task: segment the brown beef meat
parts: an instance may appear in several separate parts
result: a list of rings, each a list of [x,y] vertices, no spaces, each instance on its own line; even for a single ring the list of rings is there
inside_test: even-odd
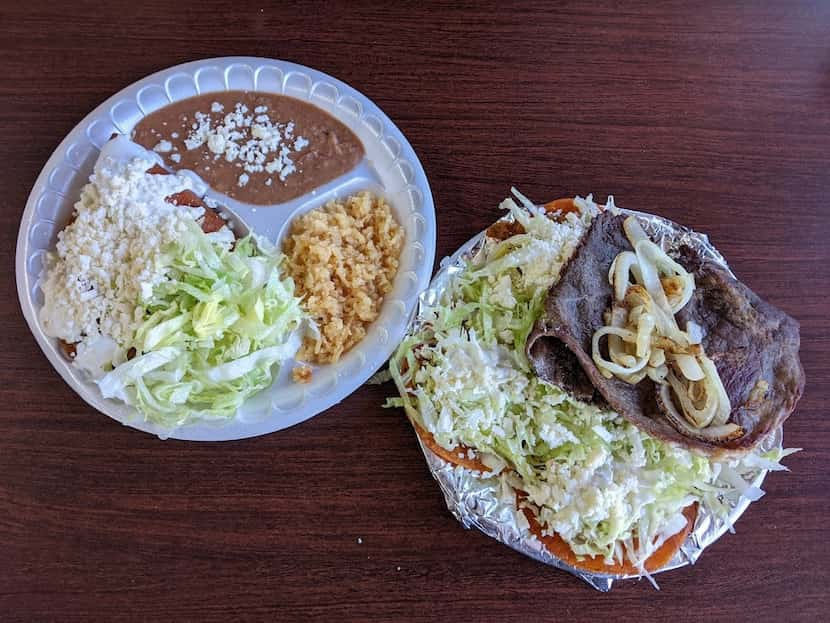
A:
[[[694,297],[677,317],[682,328],[690,320],[697,322],[704,330],[703,346],[708,356],[715,362],[733,406],[730,419],[746,431],[741,437],[722,443],[691,438],[676,430],[660,413],[655,396],[655,386],[648,378],[633,386],[616,378],[608,379],[602,376],[591,358],[591,339],[595,331],[604,325],[603,314],[611,306],[613,295],[607,274],[613,260],[620,251],[631,249],[622,227],[625,217],[607,212],[597,217],[548,295],[546,306],[527,342],[527,355],[538,376],[561,387],[579,399],[608,406],[651,435],[708,454],[743,451],[751,448],[790,414],[803,391],[804,376],[798,356],[799,340],[798,323],[783,312],[764,301],[718,266],[703,260],[692,248],[684,247],[678,260],[694,274],[697,286]],[[765,395],[757,391],[759,380],[769,385]]]
[[[702,261],[699,255],[688,247],[682,247],[678,261],[695,276],[696,289],[691,301],[676,315],[680,326],[685,327],[688,321],[693,321],[702,327],[704,335],[703,344],[705,351],[715,364],[732,406],[730,420],[748,432],[735,443],[742,448],[750,447],[783,422],[793,410],[804,389],[805,377],[799,358],[800,335],[798,322],[788,315],[762,299],[718,265]]]

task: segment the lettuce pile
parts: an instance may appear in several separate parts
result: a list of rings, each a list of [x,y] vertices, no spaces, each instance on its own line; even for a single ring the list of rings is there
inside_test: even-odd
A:
[[[163,252],[167,277],[138,304],[143,319],[135,332],[132,348],[136,356],[116,366],[96,381],[104,398],[116,398],[136,407],[146,419],[170,431],[194,419],[231,419],[246,399],[271,385],[280,363],[293,356],[300,345],[298,330],[305,317],[291,279],[283,279],[280,274],[281,254],[265,241],[245,238],[231,246],[203,233],[196,222],[192,220],[181,238]]]

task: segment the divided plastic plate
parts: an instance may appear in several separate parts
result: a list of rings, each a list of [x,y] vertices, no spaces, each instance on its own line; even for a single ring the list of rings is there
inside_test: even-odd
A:
[[[144,116],[172,102],[203,93],[233,90],[254,90],[286,95],[310,102],[346,124],[363,142],[367,157],[351,172],[293,201],[273,206],[251,206],[211,192],[231,213],[259,234],[279,243],[294,218],[327,202],[366,189],[385,195],[407,236],[393,290],[385,299],[379,319],[370,327],[367,336],[336,364],[315,367],[312,382],[303,386],[290,380],[293,362],[287,362],[270,388],[246,402],[233,421],[226,423],[197,423],[176,429],[169,437],[198,441],[232,440],[271,433],[306,420],[344,399],[359,387],[386,361],[402,338],[421,291],[427,287],[432,272],[435,250],[435,217],[432,197],[422,165],[404,135],[374,103],[351,87],[319,71],[285,61],[246,57],[227,57],[197,61],[169,68],[134,83],[100,105],[69,133],[50,157],[33,187],[22,218],[16,250],[16,275],[21,308],[35,338],[56,371],[90,406],[124,424],[163,437],[164,432],[142,418],[135,409],[116,401],[102,399],[97,387],[63,357],[55,340],[44,334],[37,316],[43,301],[39,280],[46,252],[54,248],[58,233],[67,221],[101,149],[113,133],[128,134]]]

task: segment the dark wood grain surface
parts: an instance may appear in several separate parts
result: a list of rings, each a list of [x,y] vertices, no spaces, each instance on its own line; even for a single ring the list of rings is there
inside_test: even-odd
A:
[[[815,621],[828,619],[830,388],[830,2],[665,3],[551,3],[548,11],[517,4],[322,4],[123,1],[68,4],[2,0],[0,11],[0,288],[0,621],[199,620],[523,621],[581,619]],[[540,565],[473,531],[466,531],[450,516],[401,413],[380,408],[391,387],[364,387],[342,403],[301,426],[266,437],[222,444],[164,442],[120,425],[91,410],[59,379],[31,337],[19,309],[13,275],[15,240],[26,198],[41,167],[62,138],[100,101],[151,72],[188,60],[222,55],[258,55],[300,62],[339,77],[372,98],[398,124],[420,156],[432,186],[439,224],[438,257],[446,255],[498,216],[496,206],[514,184],[537,201],[577,193],[614,194],[620,206],[655,211],[709,233],[741,279],[801,321],[807,392],[786,427],[786,444],[805,449],[787,461],[793,471],[769,476],[766,496],[694,566],[660,576],[660,593],[645,582],[625,582],[604,596],[567,574]]]

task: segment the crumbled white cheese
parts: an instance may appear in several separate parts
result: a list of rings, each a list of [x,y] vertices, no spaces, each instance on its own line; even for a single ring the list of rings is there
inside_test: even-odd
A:
[[[181,155],[177,153],[175,153],[170,155],[170,159],[174,162],[179,163],[181,160]]]
[[[153,149],[155,152],[164,153],[171,152],[173,147],[172,144],[169,140],[162,140],[154,146]]]
[[[290,121],[286,123],[273,122],[267,113],[267,106],[256,106],[253,116],[245,104],[237,103],[233,111],[226,113],[221,121],[215,123],[209,115],[202,112],[195,113],[191,131],[183,142],[189,151],[205,145],[217,161],[221,156],[228,162],[234,163],[247,174],[265,172],[278,175],[281,182],[297,171],[293,158],[294,154],[308,146],[309,142],[306,138],[294,135],[295,124]]]
[[[497,278],[491,279],[492,285],[492,290],[490,296],[490,301],[507,309],[512,309],[518,304],[513,294],[513,289],[510,275],[504,274]]]
[[[150,296],[154,287],[166,278],[166,259],[163,249],[182,235],[191,222],[203,215],[203,208],[172,205],[164,199],[170,195],[195,188],[193,180],[188,175],[153,175],[145,172],[156,163],[148,158],[134,158],[125,162],[109,156],[99,161],[75,208],[77,215],[75,221],[58,234],[56,250],[50,254],[40,287],[44,294],[44,304],[39,314],[46,334],[73,343],[79,342],[78,354],[90,353],[88,369],[94,368],[100,360],[101,336],[111,338],[122,352],[131,344],[134,332],[144,315],[140,303]]]
[[[224,106],[218,102],[213,102],[211,106],[211,111],[215,113],[219,113],[224,111]]]
[[[239,176],[238,181],[238,186],[240,187],[244,187],[249,181],[249,175],[245,173],[244,173]]]
[[[545,442],[552,450],[568,442],[579,444],[579,439],[566,427],[562,424],[552,420],[543,422],[539,427],[539,438]]]

